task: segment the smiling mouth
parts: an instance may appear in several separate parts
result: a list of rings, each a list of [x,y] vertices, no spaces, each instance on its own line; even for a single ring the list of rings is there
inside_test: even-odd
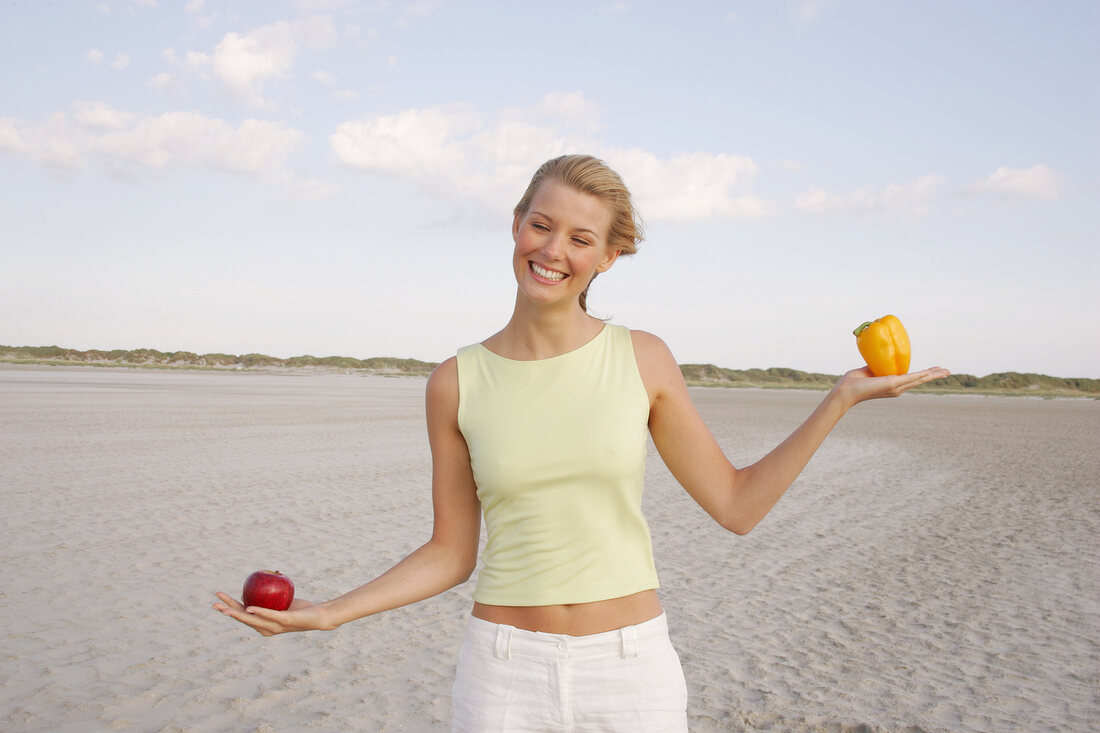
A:
[[[564,280],[567,276],[566,274],[550,270],[543,267],[534,262],[530,262],[529,265],[534,274],[545,280],[556,282]]]

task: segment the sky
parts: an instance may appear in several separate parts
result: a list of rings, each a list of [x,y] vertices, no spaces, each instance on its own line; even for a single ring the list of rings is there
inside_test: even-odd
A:
[[[783,367],[836,374],[861,365],[852,329],[891,312],[909,328],[915,369],[935,365],[980,376],[1002,370],[1100,378],[1100,3],[1020,0],[898,2],[847,0],[557,2],[110,0],[0,0],[0,344],[23,346],[366,357],[387,356],[439,361],[503,328],[513,307],[511,212],[533,171],[544,160],[570,151],[596,154],[624,176],[646,225],[646,241],[592,285],[588,303],[594,315],[663,337],[680,363],[710,363],[733,369]]]

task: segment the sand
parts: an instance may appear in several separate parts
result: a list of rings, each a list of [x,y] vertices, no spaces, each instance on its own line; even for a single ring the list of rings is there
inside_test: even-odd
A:
[[[302,597],[322,600],[367,581],[423,542],[430,533],[429,456],[423,422],[424,380],[309,373],[274,374],[0,366],[0,729],[7,731],[446,731],[453,668],[472,583],[415,606],[358,621],[333,632],[263,638],[209,609],[215,590],[237,591],[247,573],[264,566],[291,574]],[[1091,731],[1100,719],[1100,401],[908,394],[899,400],[863,405],[848,416],[774,512],[746,538],[724,533],[683,493],[651,450],[646,499],[665,605],[689,683],[691,731]],[[693,389],[693,396],[730,458],[741,465],[756,459],[792,430],[822,396],[817,392]]]

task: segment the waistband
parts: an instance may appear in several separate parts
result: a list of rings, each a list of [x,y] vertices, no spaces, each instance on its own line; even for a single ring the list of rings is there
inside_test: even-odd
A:
[[[591,635],[575,636],[530,631],[503,624],[497,624],[470,616],[466,627],[466,641],[482,648],[491,649],[498,659],[509,659],[514,656],[533,657],[547,659],[562,659],[597,656],[614,656],[626,659],[669,644],[667,616],[663,613],[649,621],[615,630]]]

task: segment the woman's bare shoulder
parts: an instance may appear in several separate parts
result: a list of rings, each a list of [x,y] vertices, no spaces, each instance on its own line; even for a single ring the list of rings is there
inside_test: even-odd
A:
[[[670,349],[662,339],[654,334],[646,331],[631,329],[630,333],[636,355],[640,363],[643,359],[647,362],[666,362],[670,360],[675,363]]]
[[[434,403],[457,406],[459,389],[457,357],[452,356],[436,366],[428,378],[426,389],[426,396],[430,407]]]
[[[682,382],[682,375],[678,365],[669,347],[661,338],[649,332],[638,330],[630,331],[639,371],[648,391],[655,396],[672,386]]]

